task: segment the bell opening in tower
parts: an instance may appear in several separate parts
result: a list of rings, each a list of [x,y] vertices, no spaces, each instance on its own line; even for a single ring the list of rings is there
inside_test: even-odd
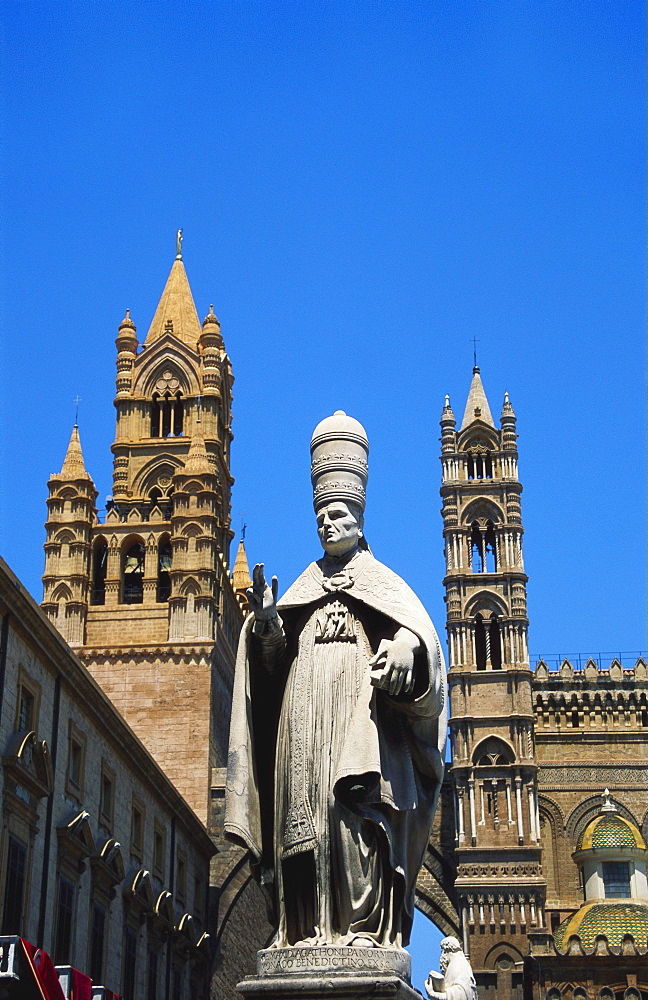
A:
[[[128,604],[143,603],[143,583],[145,550],[142,542],[136,542],[130,546],[124,556],[122,594],[122,603]]]

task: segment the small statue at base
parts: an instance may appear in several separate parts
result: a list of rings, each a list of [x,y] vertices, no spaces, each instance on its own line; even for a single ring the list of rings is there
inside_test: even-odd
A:
[[[447,936],[441,942],[441,954],[440,963],[441,975],[431,972],[425,983],[426,993],[430,1000],[477,1000],[477,987],[470,963],[463,951],[460,943],[455,936]]]

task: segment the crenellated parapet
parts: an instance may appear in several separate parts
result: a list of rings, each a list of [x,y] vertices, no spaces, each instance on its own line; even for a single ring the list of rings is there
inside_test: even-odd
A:
[[[536,664],[532,684],[535,721],[538,730],[559,734],[571,729],[588,731],[615,728],[636,732],[644,736],[648,730],[648,672],[644,658],[640,656],[631,667],[625,666],[616,658],[607,667],[601,667],[594,659],[589,659],[581,669],[575,669],[567,658],[563,660],[558,670],[550,672],[542,659]]]

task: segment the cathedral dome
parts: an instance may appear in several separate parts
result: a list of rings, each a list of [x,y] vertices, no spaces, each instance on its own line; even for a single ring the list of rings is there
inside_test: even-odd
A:
[[[606,813],[598,816],[588,824],[579,836],[576,846],[576,851],[616,848],[629,848],[635,850],[646,850],[646,844],[639,830],[634,824],[615,813]]]
[[[632,934],[636,944],[645,947],[648,942],[648,905],[631,902],[606,902],[586,903],[574,914],[561,923],[554,931],[554,943],[558,950],[566,950],[571,935],[578,935],[584,948],[593,947],[597,935],[605,935],[611,948],[621,946],[625,934]]]

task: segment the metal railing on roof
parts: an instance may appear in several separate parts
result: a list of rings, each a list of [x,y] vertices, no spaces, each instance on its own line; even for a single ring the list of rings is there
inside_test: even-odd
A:
[[[602,670],[608,669],[614,660],[618,661],[623,668],[629,669],[634,667],[638,659],[642,658],[645,660],[647,655],[645,651],[610,651],[584,654],[580,653],[574,654],[531,654],[530,661],[534,670],[540,661],[544,662],[550,671],[557,671],[565,660],[569,662],[574,670],[583,670],[587,662],[592,661]]]

